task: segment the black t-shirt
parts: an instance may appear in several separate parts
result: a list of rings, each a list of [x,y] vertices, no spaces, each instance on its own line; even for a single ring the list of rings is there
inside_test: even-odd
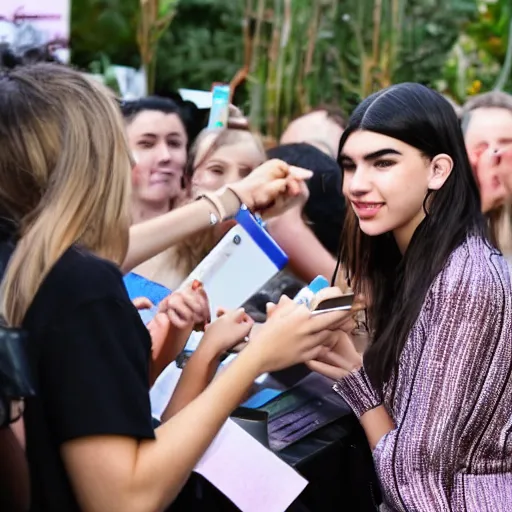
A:
[[[60,455],[60,447],[65,442],[87,436],[118,435],[141,439],[154,439],[149,398],[149,362],[151,342],[148,332],[128,296],[119,270],[116,265],[75,247],[68,250],[53,267],[38,291],[22,325],[30,335],[30,350],[37,386],[37,397],[27,402],[24,416],[27,442],[27,453],[31,474],[32,511],[75,511],[79,509]]]

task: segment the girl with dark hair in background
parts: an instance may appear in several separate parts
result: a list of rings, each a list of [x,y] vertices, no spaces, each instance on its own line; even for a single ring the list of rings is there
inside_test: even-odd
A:
[[[189,139],[180,108],[177,103],[170,99],[154,96],[121,103],[121,109],[125,122],[127,139],[134,164],[132,171],[132,223],[137,224],[163,215],[176,208],[185,197],[184,174],[187,157]],[[170,289],[145,277],[136,270],[125,275],[125,284],[132,299],[143,297],[156,304],[169,295]],[[176,295],[172,298],[182,310],[186,298]],[[198,302],[205,301],[197,294],[192,294],[187,290],[186,294],[190,299]]]
[[[148,97],[134,101],[122,102],[121,107],[126,124],[127,137],[135,165],[133,171],[132,212],[132,221],[136,223],[165,213],[177,206],[183,194],[183,174],[187,159],[188,137],[184,121],[179,107],[173,100],[157,97]]]
[[[309,282],[318,275],[332,276],[336,265],[335,255],[338,251],[341,232],[345,216],[345,202],[342,192],[342,182],[341,171],[336,161],[316,147],[307,143],[285,144],[269,150],[267,154],[269,158],[278,158],[290,164],[313,171],[313,176],[308,182],[308,194],[303,197],[304,201],[280,216],[270,219],[267,225],[268,231],[289,256],[289,266],[294,273],[303,280]]]
[[[354,291],[365,296],[372,342],[361,360],[353,348],[350,334],[340,334],[337,345],[326,355],[309,366],[337,380],[334,389],[346,400],[360,420],[372,449],[384,496],[383,510],[422,511],[444,510],[481,512],[512,509],[512,307],[510,277],[504,257],[489,243],[477,188],[455,112],[439,94],[419,84],[399,84],[368,97],[354,112],[341,139],[339,160],[344,172],[344,191],[351,204],[340,261],[349,274]]]

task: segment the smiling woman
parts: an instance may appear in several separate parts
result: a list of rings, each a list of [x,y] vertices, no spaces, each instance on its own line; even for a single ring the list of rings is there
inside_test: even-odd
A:
[[[344,193],[349,199],[358,218],[362,232],[370,236],[380,235],[387,232],[392,232],[401,252],[404,253],[414,232],[425,216],[423,204],[429,191],[439,189],[452,171],[453,163],[451,157],[445,154],[437,155],[431,160],[419,150],[401,141],[388,136],[363,130],[355,132],[345,143],[340,159],[344,172]]]
[[[476,96],[468,101],[463,108],[461,121],[464,132],[466,145],[470,158],[476,159],[486,151],[499,151],[512,145],[512,95],[499,91],[493,91]],[[482,210],[487,213],[503,205],[507,197],[507,191],[499,177],[493,172],[481,172],[477,167],[475,171],[480,190],[482,202]]]
[[[512,252],[512,210],[509,202],[510,194],[506,183],[512,178],[512,171],[498,172],[495,165],[480,165],[480,162],[488,162],[500,153],[512,147],[512,95],[499,91],[492,91],[471,98],[463,107],[461,121],[465,136],[466,145],[479,186],[482,206],[482,210],[488,217],[492,235],[499,249],[510,259]]]
[[[368,97],[356,108],[341,139],[340,163],[344,172],[344,191],[351,204],[340,261],[349,274],[354,292],[366,295],[371,343],[358,370],[347,365],[347,335],[341,337],[332,352],[310,366],[338,380],[334,387],[358,415],[374,453],[376,469],[383,489],[384,503],[382,510],[429,512],[433,510],[474,511],[512,509],[512,458],[510,402],[512,398],[512,303],[510,275],[504,258],[488,241],[485,221],[481,212],[479,195],[455,112],[441,95],[419,84],[399,84]]]

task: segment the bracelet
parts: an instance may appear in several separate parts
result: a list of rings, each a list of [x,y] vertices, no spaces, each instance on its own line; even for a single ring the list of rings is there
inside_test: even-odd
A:
[[[204,193],[196,199],[206,199],[215,209],[219,216],[214,223],[212,224],[213,213],[210,214],[210,224],[214,225],[220,220],[221,222],[233,219],[239,211],[242,205],[241,200],[233,190],[227,187],[216,193]]]
[[[244,207],[248,209],[243,200],[240,196],[230,185],[226,185],[223,190],[224,194],[227,190],[228,192],[228,197],[231,197],[232,202],[233,201],[237,200],[236,201],[238,205],[238,212],[241,207]]]
[[[201,199],[206,199],[214,208],[217,212],[217,213],[210,211],[209,216],[209,226],[213,226],[219,223],[219,219],[220,213],[218,210],[217,206],[211,201],[210,197],[203,195],[196,197],[196,201],[197,201]]]
[[[215,195],[221,202],[224,207],[224,211],[226,212],[226,217],[222,220],[229,220],[235,218],[244,204],[242,200],[234,190],[228,185],[219,190]]]

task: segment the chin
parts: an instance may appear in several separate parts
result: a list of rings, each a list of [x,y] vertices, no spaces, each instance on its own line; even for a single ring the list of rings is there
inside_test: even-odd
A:
[[[153,193],[144,195],[142,198],[145,203],[153,205],[155,207],[160,207],[163,203],[171,201],[171,194],[168,192],[164,194],[160,193],[157,194]],[[176,196],[173,193],[172,196]]]
[[[378,236],[389,232],[392,230],[387,226],[382,223],[375,220],[359,220],[359,227],[362,232],[368,236]]]
[[[197,197],[201,195],[206,192],[204,189],[196,185],[192,185],[192,187],[191,189],[193,197]]]
[[[152,199],[155,203],[159,204],[165,202],[165,201],[169,201],[176,197],[177,194],[176,194],[174,190],[173,192],[168,192],[164,194],[155,195]]]

